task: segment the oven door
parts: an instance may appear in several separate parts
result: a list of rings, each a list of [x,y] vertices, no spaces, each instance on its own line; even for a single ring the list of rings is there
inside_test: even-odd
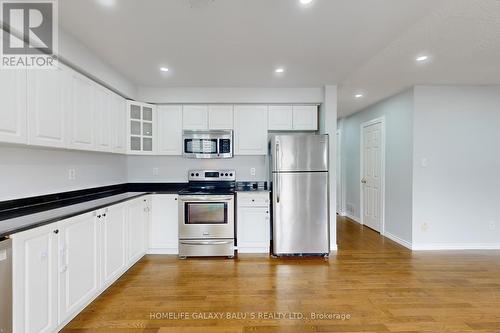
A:
[[[234,196],[230,195],[226,196],[212,195],[194,195],[190,196],[180,196],[179,205],[179,239],[202,239],[225,238],[234,238]]]

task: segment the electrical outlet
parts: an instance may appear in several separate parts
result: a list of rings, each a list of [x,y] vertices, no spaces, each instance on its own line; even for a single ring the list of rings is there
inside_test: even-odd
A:
[[[76,178],[76,170],[72,168],[71,168],[69,169],[68,170],[68,180],[75,180]]]
[[[251,176],[255,176],[256,174],[256,168],[251,168],[250,171]]]
[[[489,224],[489,229],[491,230],[495,230],[496,228],[496,222],[494,221],[490,221]]]
[[[429,227],[428,224],[429,223],[423,223],[421,226],[421,230],[425,232],[426,231],[427,231]]]
[[[159,168],[155,167],[153,169],[153,174],[154,176],[158,176],[159,174]]]

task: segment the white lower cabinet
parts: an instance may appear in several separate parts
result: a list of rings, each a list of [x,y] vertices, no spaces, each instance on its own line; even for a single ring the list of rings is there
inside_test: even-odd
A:
[[[100,287],[99,280],[99,246],[99,229],[98,220],[93,213],[86,213],[61,222],[60,228],[59,245],[59,258],[60,262],[59,267],[60,277],[59,286],[59,318],[69,318],[75,315],[89,303],[98,292]]]
[[[128,207],[127,219],[128,225],[128,244],[127,259],[128,263],[133,263],[142,257],[146,252],[146,247],[149,213],[149,199],[143,198],[131,201]]]
[[[13,332],[30,332],[46,333],[54,332],[58,324],[58,238],[58,223],[26,231],[13,236]]]
[[[151,213],[151,224],[149,240],[149,253],[164,254],[178,254],[178,194],[157,194],[152,196]]]
[[[125,202],[13,235],[13,318],[14,332],[37,332],[56,332],[62,328],[102,292],[145,254],[150,215],[150,197],[142,197]]]
[[[102,221],[100,224],[100,234],[102,247],[101,250],[101,283],[106,286],[111,284],[123,273],[127,266],[126,256],[127,250],[127,208],[125,204],[118,204],[107,209],[103,212],[98,213],[101,217]]]
[[[270,247],[270,219],[269,192],[237,192],[237,243],[238,253],[269,253]]]

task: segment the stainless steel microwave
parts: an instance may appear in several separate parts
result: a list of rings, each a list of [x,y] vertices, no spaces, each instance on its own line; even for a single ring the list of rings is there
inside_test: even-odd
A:
[[[199,158],[206,159],[211,158],[216,159],[229,158],[233,157],[233,130],[215,131],[199,131],[185,130],[183,133],[183,156],[187,158]]]

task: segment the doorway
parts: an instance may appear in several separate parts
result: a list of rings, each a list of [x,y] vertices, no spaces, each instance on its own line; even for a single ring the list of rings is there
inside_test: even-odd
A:
[[[360,152],[361,156],[360,175],[361,223],[383,235],[384,234],[385,180],[385,119],[382,117],[361,124],[361,131],[360,136],[361,147]]]

